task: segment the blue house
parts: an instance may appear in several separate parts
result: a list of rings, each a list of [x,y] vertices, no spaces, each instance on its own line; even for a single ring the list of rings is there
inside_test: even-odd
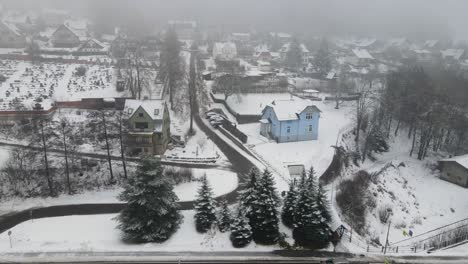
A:
[[[311,140],[318,140],[318,128],[320,115],[321,111],[309,101],[301,101],[290,99],[292,100],[275,100],[264,108],[262,112],[260,134],[268,138],[275,139],[278,143]]]

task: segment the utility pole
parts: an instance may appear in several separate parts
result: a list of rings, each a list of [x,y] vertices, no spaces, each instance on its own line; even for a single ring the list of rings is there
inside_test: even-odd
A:
[[[387,232],[385,245],[384,250],[384,255],[386,254],[388,243],[389,232],[391,224],[391,221],[389,220],[388,228]]]

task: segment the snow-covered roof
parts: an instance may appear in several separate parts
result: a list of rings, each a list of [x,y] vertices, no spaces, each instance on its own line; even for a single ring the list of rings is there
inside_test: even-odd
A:
[[[437,40],[427,40],[424,44],[425,47],[433,48],[439,41]]]
[[[366,39],[362,39],[355,41],[355,45],[359,47],[368,47],[377,42],[377,39],[375,38],[364,38]]]
[[[197,23],[196,21],[186,20],[169,20],[168,23],[170,25],[188,25],[192,27],[192,28],[196,28],[197,27]]]
[[[250,37],[250,33],[232,33],[232,36],[241,37]]]
[[[393,38],[389,40],[389,44],[395,46],[400,46],[402,45],[407,41],[406,38]]]
[[[461,59],[465,51],[462,49],[446,49],[441,51],[443,58],[450,57],[457,60]]]
[[[450,161],[455,162],[464,167],[468,169],[468,154],[464,155],[463,155],[450,158],[441,160],[442,161]]]
[[[281,47],[280,52],[288,52],[290,48],[290,43],[287,43],[285,44]],[[309,53],[309,51],[305,45],[304,44],[300,44],[300,48],[303,53]]]
[[[327,79],[331,80],[335,78],[336,76],[336,72],[332,71],[331,71],[327,74],[326,79]]]
[[[269,52],[268,46],[265,44],[260,44],[262,45],[257,45],[254,49],[255,53]]]
[[[161,120],[163,117],[164,108],[165,102],[162,100],[141,100],[129,99],[125,101],[125,104],[124,111],[130,118],[141,106],[145,112],[154,120]],[[157,110],[159,111],[154,111]]]
[[[363,49],[354,49],[352,50],[356,57],[360,58],[361,59],[375,59],[372,56],[367,50]]]
[[[13,24],[7,21],[2,21],[2,22],[6,28],[7,28],[16,35],[19,36],[21,36],[20,30]]]
[[[312,107],[314,111],[319,112],[321,111],[309,101],[304,100],[298,101],[300,100],[289,99],[291,100],[275,100],[271,103],[266,106],[272,107],[279,121],[291,120],[296,120],[299,118],[299,114],[303,112],[307,107]]]
[[[292,35],[287,33],[281,32],[270,32],[270,35],[274,37],[277,36],[275,37],[284,38],[291,38],[292,36]]]
[[[423,49],[415,49],[414,52],[418,54],[431,54],[431,52],[427,50]]]

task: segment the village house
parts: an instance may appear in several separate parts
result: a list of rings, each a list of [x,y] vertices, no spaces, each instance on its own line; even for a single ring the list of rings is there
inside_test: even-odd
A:
[[[1,22],[0,23],[0,48],[24,48],[26,44],[26,40],[25,36],[21,34],[17,27],[16,28],[13,24],[3,21]]]
[[[461,49],[445,49],[447,50],[442,50],[441,53],[442,57],[447,60],[457,62],[464,61],[466,57],[465,52],[465,50]]]
[[[301,53],[302,63],[303,65],[307,65],[309,62],[310,52],[304,44],[300,44]],[[290,49],[290,44],[292,43],[287,43],[283,45],[279,51],[282,60],[286,60],[286,56]]]
[[[236,58],[237,56],[237,48],[235,43],[231,42],[218,42],[214,43],[212,54],[213,54],[213,58],[221,60],[232,60]]]
[[[81,44],[78,48],[77,51],[78,54],[95,55],[104,55],[108,53],[109,51],[109,46],[95,39],[89,39]]]
[[[311,140],[318,140],[318,128],[320,115],[321,111],[309,101],[299,101],[291,99],[292,100],[275,100],[264,108],[262,112],[260,131],[260,135],[276,140],[278,143]]]
[[[78,47],[81,43],[79,36],[68,27],[64,24],[61,24],[57,29],[52,35],[50,39],[50,41],[53,47],[58,48],[73,48]]]
[[[128,147],[128,152],[132,155],[162,155],[165,151],[170,141],[170,121],[169,112],[166,103],[162,100],[136,100],[130,99],[125,101],[124,111],[128,121],[128,131],[127,135]]]
[[[272,55],[267,46],[268,45],[263,44],[261,45],[259,45],[254,48],[254,52],[253,57],[258,60],[261,61],[271,61],[272,59]]]
[[[373,60],[374,62],[374,57],[365,49],[353,49],[352,51],[355,57],[355,59],[354,63],[350,63],[353,64],[355,66],[368,66]]]
[[[440,160],[439,163],[441,174],[441,179],[454,183],[463,187],[468,188],[468,154],[466,155],[458,156],[451,158]]]

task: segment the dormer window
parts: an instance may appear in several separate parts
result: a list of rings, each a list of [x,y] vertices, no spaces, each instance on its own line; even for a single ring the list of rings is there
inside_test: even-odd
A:
[[[157,116],[158,116],[160,111],[158,110],[160,109],[154,109],[154,115]]]
[[[311,119],[313,118],[313,113],[312,112],[308,112],[307,111],[306,116],[305,118],[310,120]]]
[[[128,114],[130,114],[134,111],[133,110],[132,108],[128,108]]]

